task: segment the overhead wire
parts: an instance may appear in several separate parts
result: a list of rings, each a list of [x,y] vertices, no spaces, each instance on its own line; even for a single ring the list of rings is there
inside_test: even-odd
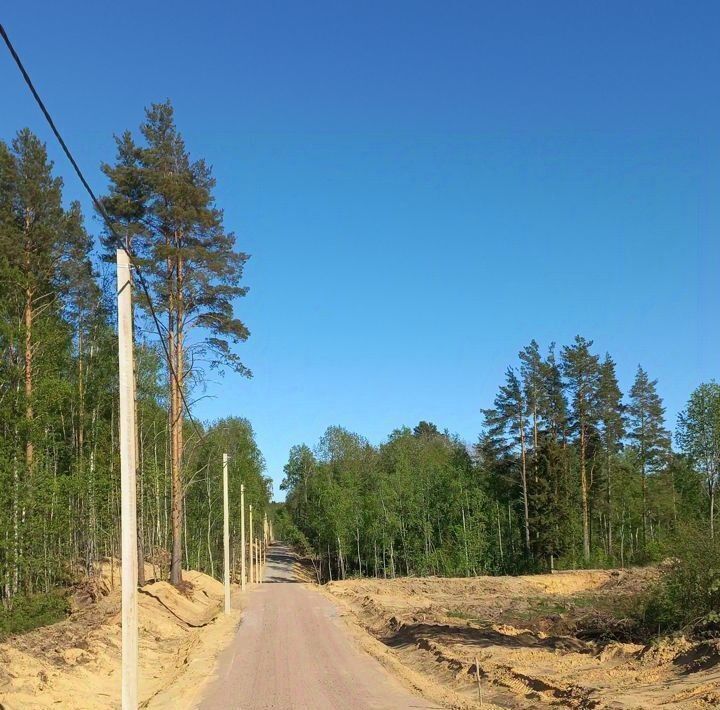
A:
[[[46,106],[35,87],[34,84],[2,24],[0,24],[0,34],[42,113],[66,156],[105,224],[117,246],[125,252],[135,272],[148,304],[148,308],[164,352],[171,378],[174,380],[185,410],[199,437],[203,438],[202,431],[193,416],[183,390],[182,384],[173,365],[169,350],[166,343],[162,325],[157,315],[146,280],[134,254],[131,249],[123,240],[117,232],[113,223],[102,204],[95,194],[62,136]]]

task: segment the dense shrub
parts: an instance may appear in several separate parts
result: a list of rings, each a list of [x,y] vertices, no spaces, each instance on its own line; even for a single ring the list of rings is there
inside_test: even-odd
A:
[[[38,594],[30,596],[16,596],[11,609],[0,608],[0,641],[8,636],[21,633],[62,620],[70,611],[67,593],[63,590],[58,590],[45,594]]]
[[[643,622],[649,631],[658,634],[681,630],[697,630],[713,628],[720,622],[720,537],[711,538],[706,525],[685,526],[677,531],[676,541],[668,551],[671,555],[667,563],[668,569],[650,596],[643,615]]]

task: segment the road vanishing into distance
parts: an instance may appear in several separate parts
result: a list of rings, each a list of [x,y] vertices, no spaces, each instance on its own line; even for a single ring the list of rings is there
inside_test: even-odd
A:
[[[429,708],[438,707],[413,694],[387,673],[380,663],[358,648],[351,639],[335,605],[320,593],[294,579],[293,568],[295,558],[289,548],[277,545],[269,548],[263,584],[252,587],[247,593],[243,619],[233,640],[218,658],[217,678],[209,685],[200,704],[201,710],[249,710],[272,709],[343,710]]]

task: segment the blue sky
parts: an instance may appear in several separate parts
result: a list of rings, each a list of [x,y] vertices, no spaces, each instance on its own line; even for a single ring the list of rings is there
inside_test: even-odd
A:
[[[188,3],[68,2],[5,6],[1,18],[92,185],[103,190],[99,162],[114,157],[113,133],[139,126],[145,105],[170,97],[190,151],[212,163],[218,182],[217,197],[241,249],[253,255],[245,273],[251,293],[237,305],[253,336],[240,350],[255,378],[212,381],[197,413],[206,420],[232,413],[250,418],[274,480],[278,481],[291,444],[316,441],[328,425],[341,424],[379,443],[393,428],[429,419],[473,442],[481,427],[480,409],[490,404],[505,368],[530,339],[567,343],[579,332],[615,357],[625,391],[639,362],[659,381],[671,424],[694,385],[718,375],[720,136],[718,4],[714,2],[322,2]],[[8,57],[0,56],[0,138],[28,125],[45,139],[66,184],[66,196],[87,202]]]

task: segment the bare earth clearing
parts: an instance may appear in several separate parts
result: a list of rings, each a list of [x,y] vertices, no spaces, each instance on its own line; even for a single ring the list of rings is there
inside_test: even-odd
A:
[[[228,616],[221,614],[222,584],[205,575],[186,571],[187,586],[182,592],[161,581],[147,585],[140,596],[141,707],[214,710],[221,708],[311,708],[315,710],[340,708],[479,707],[474,661],[478,659],[483,708],[708,708],[720,706],[720,642],[676,640],[648,646],[632,642],[632,626],[621,613],[660,573],[651,569],[565,573],[523,577],[484,577],[468,579],[419,578],[334,582],[321,588],[298,580],[296,557],[287,549],[277,545],[270,550],[264,584],[234,595],[234,611]],[[110,567],[105,564],[95,582],[86,584],[75,596],[76,611],[65,621],[0,643],[0,706],[5,710],[59,707],[77,710],[119,707],[120,634],[119,590],[111,585]]]
[[[616,610],[644,590],[658,574],[657,570],[637,569],[621,571],[586,571],[522,577],[484,577],[469,579],[414,578],[390,580],[356,580],[329,583],[323,590],[341,603],[352,618],[385,646],[379,653],[392,658],[392,665],[400,661],[407,673],[426,678],[425,693],[437,697],[430,679],[454,695],[455,706],[479,707],[474,660],[478,657],[483,707],[540,708],[552,705],[573,708],[707,708],[720,706],[720,641],[690,642],[681,639],[651,646],[627,642],[629,625],[605,612],[611,604]]]

